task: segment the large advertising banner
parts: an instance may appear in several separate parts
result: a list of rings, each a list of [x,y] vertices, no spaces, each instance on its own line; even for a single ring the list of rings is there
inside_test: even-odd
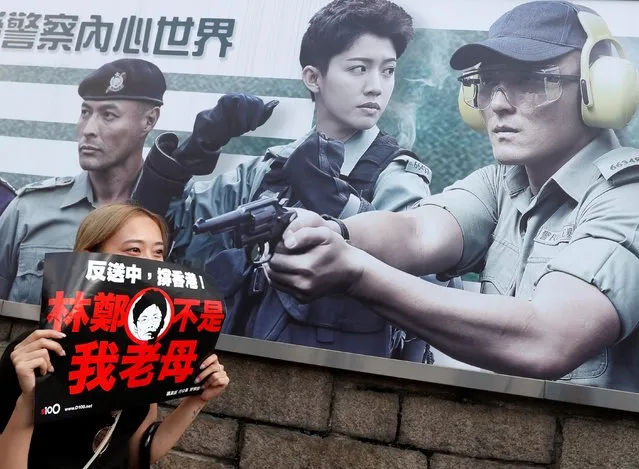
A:
[[[78,83],[94,69],[119,58],[139,58],[155,63],[166,76],[167,88],[159,121],[146,140],[145,154],[161,132],[174,131],[181,142],[189,135],[197,112],[214,106],[226,93],[248,93],[280,103],[263,126],[229,140],[212,175],[197,176],[196,194],[173,202],[167,216],[176,236],[171,261],[207,271],[224,295],[228,314],[221,332],[266,340],[421,363],[427,366],[475,367],[452,358],[454,351],[434,347],[408,326],[399,327],[347,295],[331,295],[307,303],[270,286],[262,263],[252,262],[250,249],[268,244],[267,261],[281,233],[281,204],[274,196],[285,192],[287,198],[296,198],[275,176],[263,182],[265,172],[257,161],[270,149],[275,153],[308,134],[316,122],[315,104],[301,79],[300,44],[312,16],[329,2],[324,0],[207,1],[115,0],[103,5],[64,0],[56,2],[4,0],[0,12],[0,176],[17,188],[51,177],[68,177],[80,173],[76,127],[82,101],[77,92]],[[406,150],[401,173],[417,174],[433,195],[495,160],[488,136],[469,127],[459,115],[460,75],[448,62],[461,45],[486,39],[490,25],[505,12],[524,2],[519,0],[396,0],[412,18],[416,34],[397,63],[391,100],[376,124]],[[639,3],[630,1],[585,0],[580,3],[599,12],[631,62],[639,66]],[[639,386],[624,380],[597,381],[609,368],[608,359],[618,359],[617,353],[635,353],[630,345],[598,352],[586,364],[588,379],[581,381],[576,373],[561,378],[572,383],[595,385],[636,392]],[[626,127],[613,130],[623,146],[639,147],[639,117],[635,116]],[[538,241],[543,245],[564,246],[572,234],[561,226]],[[476,273],[463,276],[465,289],[485,292]],[[424,280],[460,289],[463,280],[431,277]],[[194,232],[191,227],[198,219],[220,229]],[[394,186],[388,181],[387,194],[399,194],[411,188]],[[639,341],[636,331],[625,334],[625,342]],[[269,203],[252,205],[260,194],[267,196]],[[614,164],[633,167],[637,160],[627,159]],[[385,210],[413,208],[396,203]],[[303,184],[309,173],[294,174]],[[513,296],[517,292],[507,286],[502,293]],[[356,192],[366,194],[367,186],[363,182]],[[231,218],[212,219],[232,212]],[[342,180],[348,176],[344,163]],[[377,186],[371,181],[371,196]]]

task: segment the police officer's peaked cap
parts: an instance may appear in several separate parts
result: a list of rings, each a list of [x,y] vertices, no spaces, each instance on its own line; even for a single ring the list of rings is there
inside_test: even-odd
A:
[[[128,100],[145,101],[160,105],[163,105],[163,95],[166,90],[166,82],[163,74],[157,66],[147,61],[139,59],[121,59],[106,64],[94,71],[81,82],[78,88],[78,94],[85,100]]]

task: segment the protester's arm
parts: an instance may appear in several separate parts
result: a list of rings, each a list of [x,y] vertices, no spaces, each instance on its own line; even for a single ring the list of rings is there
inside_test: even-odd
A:
[[[34,403],[22,394],[17,400],[15,404],[15,408],[5,429],[0,435],[0,452],[3,456],[0,460],[0,469],[27,469],[28,465],[28,454],[34,427],[33,424],[33,413]]]
[[[160,459],[170,451],[209,400],[220,395],[229,383],[229,379],[226,374],[216,355],[211,355],[202,363],[202,372],[198,375],[196,383],[202,383],[203,389],[202,394],[185,398],[176,409],[171,412],[162,422],[156,432],[151,444],[151,463]],[[139,459],[141,439],[147,427],[157,419],[157,404],[152,404],[147,417],[130,440],[129,449],[133,468],[137,468]]]
[[[18,343],[12,351],[9,347],[5,353],[10,353],[10,361],[3,356],[0,382],[4,386],[9,386],[11,381],[7,375],[11,372],[19,384],[21,393],[16,401],[13,411],[0,436],[0,469],[26,469],[28,465],[28,454],[34,427],[35,370],[39,369],[42,375],[53,371],[49,355],[49,350],[64,356],[64,351],[59,343],[54,340],[64,337],[63,333],[51,330],[37,330]],[[3,407],[12,403],[2,402]]]

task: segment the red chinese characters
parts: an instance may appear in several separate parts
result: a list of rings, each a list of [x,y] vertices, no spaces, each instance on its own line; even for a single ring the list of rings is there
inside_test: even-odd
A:
[[[204,300],[204,309],[200,319],[202,320],[197,327],[197,331],[218,332],[222,329],[221,328],[225,315],[223,311],[223,305],[221,301],[217,300],[213,301],[209,300]]]
[[[127,353],[122,359],[122,365],[127,365],[129,366],[119,373],[120,378],[125,380],[127,388],[135,388],[149,385],[153,380],[154,363],[160,361],[160,356],[159,351],[161,347],[160,343],[150,344],[147,343],[143,344],[136,344],[127,346]]]
[[[106,391],[110,391],[116,383],[116,379],[112,374],[115,369],[119,359],[118,348],[114,342],[102,341],[95,341],[87,343],[75,345],[75,353],[71,359],[71,369],[69,373],[69,394],[78,394],[86,389],[90,391],[98,387]]]
[[[130,299],[128,295],[120,294],[106,293],[98,292],[94,298],[93,314],[89,325],[91,333],[100,330],[107,332],[115,332],[118,327],[124,327],[126,319],[126,308]]]
[[[187,326],[188,322],[195,324],[199,320],[191,308],[200,306],[201,301],[196,299],[189,299],[177,298],[173,300],[176,310],[178,306],[182,306],[182,309],[177,312],[175,316],[172,320],[171,325],[179,323],[179,332],[184,332]]]
[[[47,322],[52,323],[54,330],[61,331],[63,326],[67,326],[72,323],[72,332],[78,332],[81,326],[88,323],[89,319],[85,307],[91,306],[91,299],[84,297],[84,292],[78,290],[74,298],[65,298],[63,291],[57,291],[55,297],[49,299],[48,304],[52,308],[47,317]],[[66,308],[70,305],[70,309]]]
[[[157,380],[163,380],[170,377],[174,377],[176,383],[184,382],[189,375],[194,372],[193,364],[197,359],[196,348],[197,340],[177,340],[170,343],[167,353],[161,359],[162,367]]]

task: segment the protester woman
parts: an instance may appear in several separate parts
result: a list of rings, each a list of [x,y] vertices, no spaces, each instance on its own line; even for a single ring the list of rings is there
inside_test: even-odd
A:
[[[131,406],[116,412],[106,412],[34,426],[34,396],[36,376],[54,372],[49,354],[66,355],[59,341],[65,334],[52,330],[38,330],[22,335],[9,345],[0,362],[0,469],[57,469],[90,468],[111,469],[130,468],[146,469],[170,450],[209,400],[221,394],[230,381],[215,354],[204,360],[195,382],[202,385],[202,394],[185,398],[161,423],[157,421],[157,404]],[[164,220],[141,207],[125,204],[114,204],[98,208],[85,218],[78,230],[74,250],[123,255],[162,261],[167,251],[168,235]]]

